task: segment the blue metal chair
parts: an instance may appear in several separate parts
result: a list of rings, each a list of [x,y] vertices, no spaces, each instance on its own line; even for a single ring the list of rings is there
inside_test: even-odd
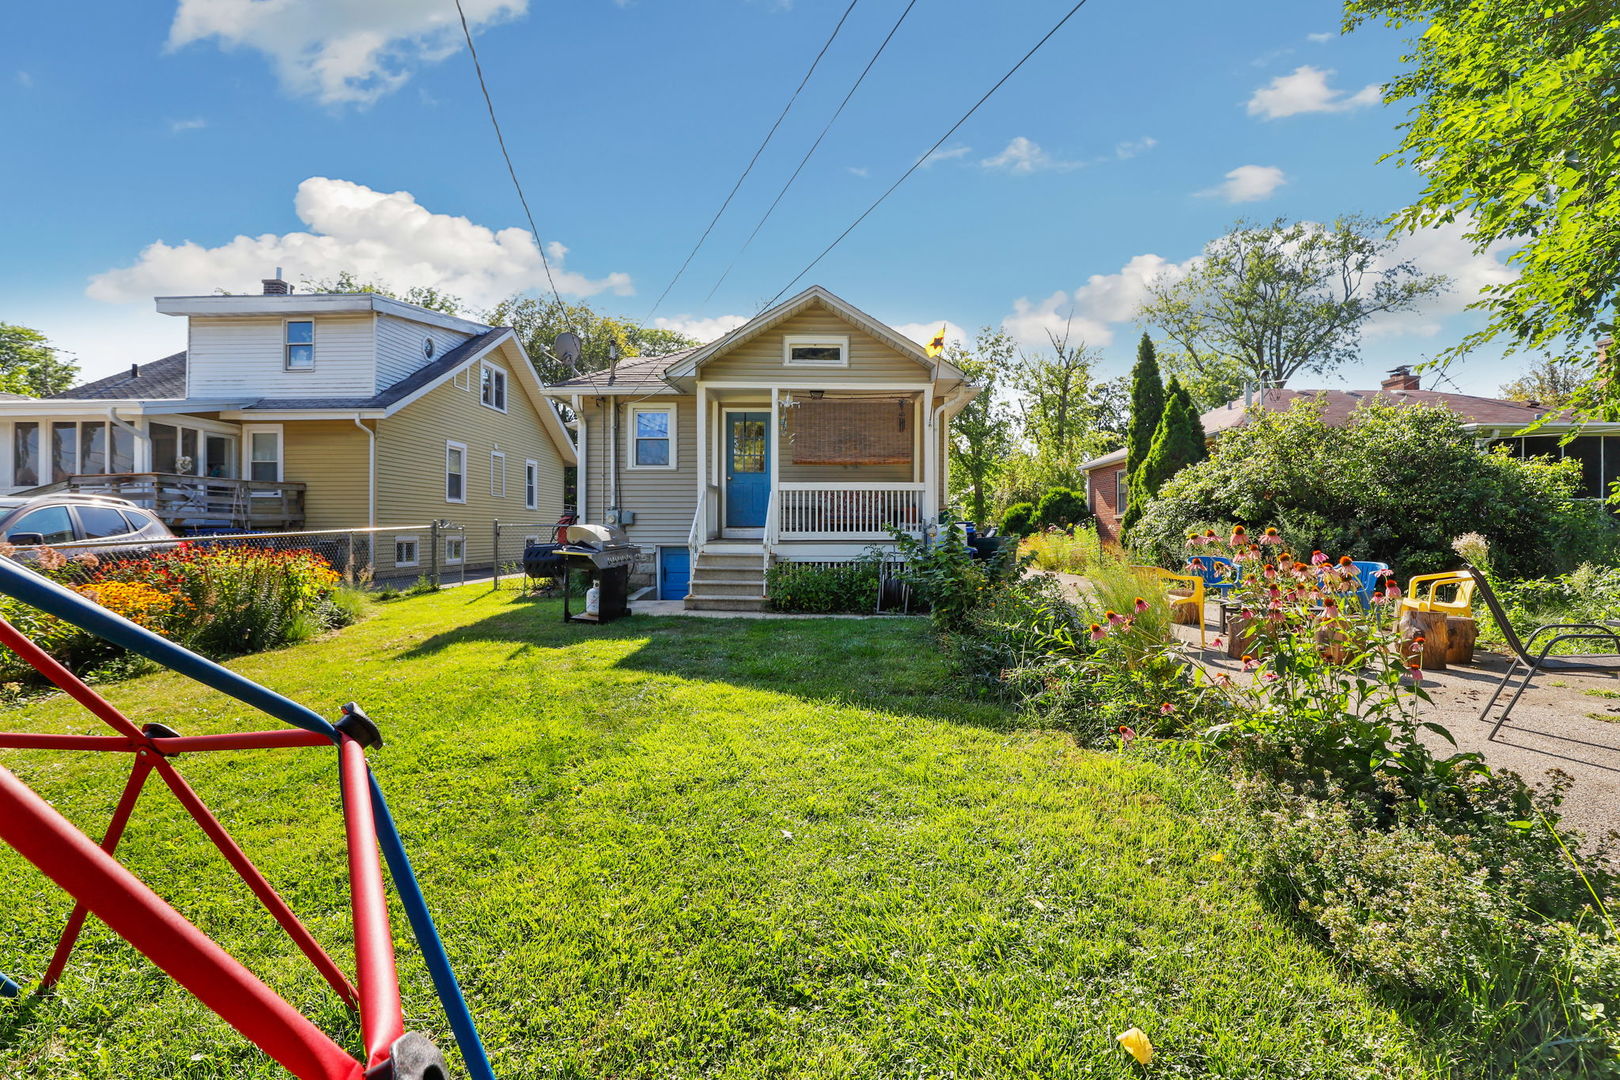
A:
[[[1378,586],[1380,579],[1379,571],[1387,571],[1391,569],[1387,563],[1364,561],[1353,561],[1358,574],[1357,595],[1364,610],[1370,609],[1372,601],[1372,593]]]
[[[1215,591],[1223,598],[1242,581],[1243,570],[1227,557],[1214,555],[1195,555],[1188,558],[1188,572],[1203,579],[1207,588]]]

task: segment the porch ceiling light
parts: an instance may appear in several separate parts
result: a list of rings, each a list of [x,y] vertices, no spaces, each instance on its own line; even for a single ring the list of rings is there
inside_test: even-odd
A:
[[[819,400],[823,398],[825,394],[825,390],[809,390],[809,394],[812,399]]]

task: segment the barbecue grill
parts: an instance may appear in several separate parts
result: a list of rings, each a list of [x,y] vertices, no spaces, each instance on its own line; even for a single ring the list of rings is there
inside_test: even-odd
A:
[[[574,524],[558,528],[559,540],[528,545],[524,552],[524,571],[532,577],[561,577],[563,584],[563,621],[607,622],[628,614],[628,577],[639,556],[639,549],[628,541],[622,529],[616,526]],[[574,569],[588,573],[598,590],[599,600],[597,614],[570,612],[571,578]]]

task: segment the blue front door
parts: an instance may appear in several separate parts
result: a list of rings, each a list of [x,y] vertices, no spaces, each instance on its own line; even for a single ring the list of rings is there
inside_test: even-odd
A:
[[[769,426],[770,414],[766,412],[730,412],[725,414],[726,433],[725,446],[725,527],[736,529],[762,529],[765,525],[770,489]]]

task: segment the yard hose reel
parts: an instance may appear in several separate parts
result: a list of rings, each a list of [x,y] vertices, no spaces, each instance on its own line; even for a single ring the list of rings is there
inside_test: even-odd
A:
[[[92,913],[300,1080],[447,1080],[449,1073],[439,1050],[422,1034],[405,1031],[382,875],[386,865],[472,1080],[495,1080],[490,1063],[365,750],[382,744],[377,726],[351,701],[335,725],[314,712],[95,604],[86,598],[6,558],[0,558],[0,591],[245,703],[293,728],[236,734],[184,736],[159,723],[139,727],[14,627],[0,618],[0,641],[115,731],[111,736],[0,733],[0,748],[118,751],[132,755],[133,769],[100,846],[96,844],[12,773],[0,766],[0,837],[77,901],[39,988],[45,990],[58,981],[87,915]],[[181,753],[328,746],[338,749],[358,977],[350,982],[175,769],[170,759]],[[112,857],[144,783],[155,772],[337,994],[359,1014],[365,1051],[359,1059],[341,1047]],[[0,974],[0,997],[17,997],[19,984]]]

